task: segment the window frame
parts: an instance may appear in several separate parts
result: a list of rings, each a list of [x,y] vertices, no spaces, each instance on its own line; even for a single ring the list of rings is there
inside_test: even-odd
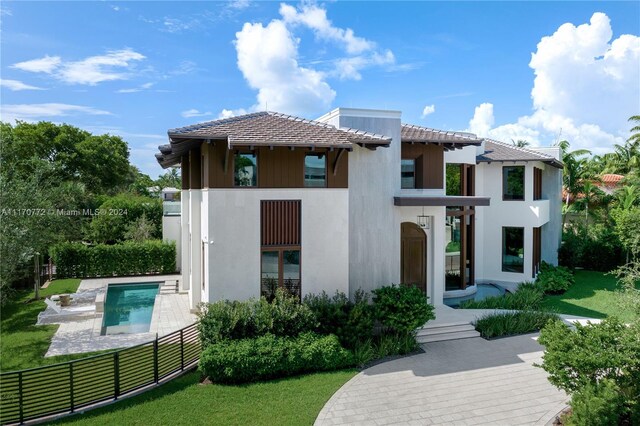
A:
[[[526,197],[526,165],[514,165],[512,166],[502,166],[502,201],[525,201]],[[522,198],[506,198],[507,191],[506,193],[507,187],[507,180],[505,176],[506,169],[511,169],[513,168],[520,168],[523,170],[522,179]]]
[[[303,164],[303,188],[328,188],[328,153],[324,153],[320,152],[317,153],[313,152],[307,152],[304,157]],[[308,156],[320,157],[320,156],[324,157],[324,186],[307,186],[306,172],[307,168],[306,164],[306,160]]]
[[[416,165],[417,159],[415,158],[401,158],[401,164],[400,162],[401,170],[401,189],[417,189],[416,185],[417,171]],[[403,186],[403,185],[402,166],[405,161],[409,162],[408,161],[412,162],[413,166],[413,186],[409,187],[407,187]]]
[[[262,246],[260,250],[260,297],[263,296],[262,286],[263,274],[263,267],[262,256],[264,252],[273,252],[278,253],[278,269],[277,288],[281,288],[286,289],[284,275],[284,251],[298,251],[299,261],[298,266],[299,270],[298,285],[299,289],[298,294],[292,294],[301,300],[302,290],[302,260],[301,245],[288,245],[286,246]]]
[[[236,150],[233,154],[233,168],[232,166],[233,174],[233,188],[259,188],[259,155],[257,150]],[[251,155],[255,156],[255,185],[236,185],[236,172],[235,168],[236,164],[236,157],[240,155]]]
[[[542,182],[543,178],[542,177],[543,169],[537,167],[533,167],[533,199],[534,201],[543,199],[542,194]]]
[[[501,272],[524,274],[525,264],[526,251],[525,242],[525,228],[516,226],[502,226],[501,253]],[[518,271],[511,270],[505,269],[504,259],[506,251],[506,235],[507,229],[516,229],[522,231],[522,263],[520,266],[522,270]]]

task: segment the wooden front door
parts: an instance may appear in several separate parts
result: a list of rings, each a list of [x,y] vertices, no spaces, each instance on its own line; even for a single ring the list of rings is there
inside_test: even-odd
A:
[[[426,233],[417,225],[410,222],[401,223],[401,283],[405,285],[411,285],[417,287],[426,294]]]

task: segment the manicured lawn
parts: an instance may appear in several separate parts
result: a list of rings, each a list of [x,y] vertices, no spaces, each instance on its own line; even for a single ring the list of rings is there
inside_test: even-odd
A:
[[[138,425],[163,424],[186,425],[311,425],[326,402],[340,387],[356,374],[353,370],[313,374],[272,381],[239,386],[199,385],[199,373],[191,373],[144,394],[83,414],[62,419],[58,424],[96,425],[115,424]]]
[[[575,315],[596,318],[603,318],[616,315],[623,321],[629,321],[632,317],[632,312],[621,309],[617,302],[619,297],[616,291],[620,290],[616,277],[600,272],[578,270],[575,274],[575,284],[564,294],[556,296],[545,296],[543,303],[543,307],[558,313]]]
[[[34,297],[33,291],[29,292],[25,291],[17,295],[14,299],[2,307],[0,329],[0,371],[4,372],[56,363],[87,356],[87,354],[44,358],[52,337],[59,325],[50,325],[36,326],[37,316],[46,306],[43,301],[37,301],[27,302]],[[42,289],[40,293],[41,297],[62,293],[72,293],[76,291],[80,281],[79,279],[54,280],[46,289]]]

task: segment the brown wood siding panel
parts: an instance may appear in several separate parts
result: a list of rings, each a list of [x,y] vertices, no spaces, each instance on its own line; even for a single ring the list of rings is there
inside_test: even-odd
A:
[[[533,230],[533,240],[532,273],[532,277],[535,278],[539,270],[541,262],[541,228],[536,226]]]
[[[257,149],[258,153],[258,187],[265,188],[299,188],[303,187],[304,179],[304,151],[300,149],[293,151],[287,148],[281,147],[277,147],[272,150],[267,147],[261,147]]]
[[[401,148],[401,157],[404,159],[416,159],[416,188],[421,189],[444,189],[444,147],[430,144],[418,144],[402,143]]]
[[[301,200],[263,200],[261,203],[261,247],[300,246],[300,224]]]
[[[534,200],[538,200],[542,199],[542,169],[541,169],[534,167],[534,174],[533,185],[534,183],[533,192],[533,198]]]
[[[327,188],[348,188],[348,158],[349,152],[345,151],[341,154],[337,164],[336,175],[333,174],[335,161],[339,154],[340,150],[337,150],[328,152],[327,159]]]
[[[189,169],[189,173],[190,189],[202,189],[201,178],[201,165],[202,167],[201,158],[201,152],[200,148],[196,148],[189,151],[189,163],[190,167]]]
[[[226,175],[224,172],[224,165],[227,146],[227,142],[217,142],[209,146],[207,163],[208,167],[208,188],[228,188],[233,187],[233,176],[232,165],[233,160],[231,151],[229,154],[228,163],[228,169]]]
[[[202,188],[209,188],[209,184],[210,158],[211,145],[205,142],[201,146],[201,178]]]
[[[190,155],[186,154],[182,156],[181,163],[181,173],[182,189],[187,191],[190,187],[189,177],[190,175],[189,156]]]

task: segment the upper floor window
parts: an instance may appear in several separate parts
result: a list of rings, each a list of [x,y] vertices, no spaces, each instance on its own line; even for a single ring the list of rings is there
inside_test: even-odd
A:
[[[326,154],[307,153],[305,157],[304,170],[304,187],[326,187]]]
[[[446,195],[455,196],[463,195],[462,186],[462,169],[461,164],[456,164],[452,163],[450,164],[446,164]]]
[[[234,185],[244,187],[253,187],[257,186],[257,157],[256,153],[246,153],[236,152],[234,159]]]
[[[525,182],[525,166],[505,166],[503,169],[503,200],[524,200],[525,190],[524,182]]]
[[[401,159],[401,189],[412,189],[416,187],[415,182],[416,174],[416,170],[415,159]]]

